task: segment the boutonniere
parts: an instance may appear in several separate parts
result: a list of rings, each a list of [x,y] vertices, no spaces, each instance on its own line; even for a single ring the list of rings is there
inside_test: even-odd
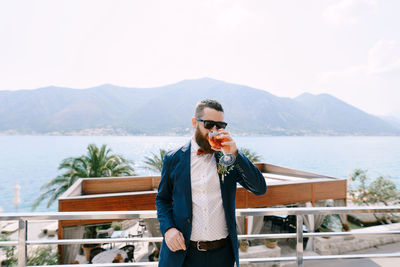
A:
[[[224,183],[224,177],[229,174],[229,173],[234,167],[234,165],[227,166],[218,162],[217,167],[217,171],[221,176],[222,183]],[[220,153],[219,155],[220,157],[224,155],[223,154],[222,152],[218,152]]]

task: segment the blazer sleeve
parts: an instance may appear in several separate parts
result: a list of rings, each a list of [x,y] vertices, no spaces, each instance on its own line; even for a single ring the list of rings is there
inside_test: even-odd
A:
[[[235,166],[238,173],[236,176],[237,178],[237,182],[243,187],[256,195],[262,195],[266,193],[267,187],[264,176],[262,174],[258,169],[242,152],[238,151],[238,155],[235,162]]]
[[[172,196],[173,188],[173,184],[170,178],[171,161],[171,157],[167,154],[166,154],[163,161],[163,164],[160,183],[158,188],[158,192],[156,197],[156,201],[157,217],[160,223],[160,229],[163,237],[165,233],[169,228],[175,227],[173,216],[173,200]]]

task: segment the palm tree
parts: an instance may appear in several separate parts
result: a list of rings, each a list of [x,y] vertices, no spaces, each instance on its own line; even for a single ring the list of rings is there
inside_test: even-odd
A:
[[[148,165],[143,168],[150,170],[161,173],[162,168],[163,164],[163,158],[167,151],[164,149],[159,149],[159,153],[152,153],[152,156],[146,156],[145,159],[146,159],[143,164]]]
[[[41,191],[45,191],[32,203],[32,210],[35,210],[43,200],[49,198],[47,205],[48,208],[79,178],[100,177],[131,176],[136,175],[132,164],[134,163],[119,155],[111,154],[111,149],[109,149],[103,144],[100,149],[94,144],[89,144],[87,148],[87,154],[79,157],[70,157],[63,160],[58,167],[59,170],[64,170],[64,173],[50,180],[41,187]]]
[[[253,163],[259,162],[261,160],[261,156],[259,155],[247,148],[240,148],[240,151]]]

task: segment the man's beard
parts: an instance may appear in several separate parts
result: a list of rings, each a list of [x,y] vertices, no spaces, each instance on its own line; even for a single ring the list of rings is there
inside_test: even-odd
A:
[[[196,128],[195,133],[195,139],[201,150],[202,150],[206,153],[213,153],[215,152],[211,147],[206,136],[203,136],[198,128]]]

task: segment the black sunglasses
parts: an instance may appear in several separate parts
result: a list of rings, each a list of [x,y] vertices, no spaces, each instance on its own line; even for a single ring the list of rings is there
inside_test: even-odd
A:
[[[227,125],[227,123],[225,122],[218,122],[210,120],[203,120],[199,118],[196,118],[197,121],[202,122],[204,123],[204,127],[207,129],[212,129],[215,125],[217,129],[225,129]]]

